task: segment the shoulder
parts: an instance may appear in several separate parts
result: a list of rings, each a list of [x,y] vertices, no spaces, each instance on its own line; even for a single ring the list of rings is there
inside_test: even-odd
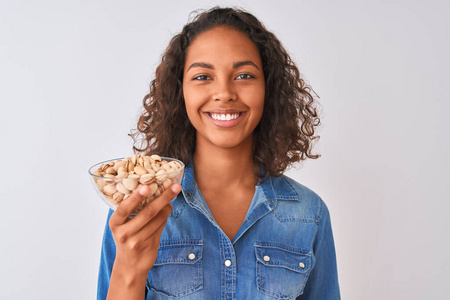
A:
[[[302,214],[304,218],[313,220],[317,225],[323,217],[328,215],[328,209],[325,203],[317,193],[304,185],[285,175],[278,177],[271,177],[271,181],[274,192],[276,196],[277,200],[294,200],[292,201],[279,201],[280,206],[287,205],[282,203],[289,203],[289,206],[295,205],[297,207],[297,211]]]

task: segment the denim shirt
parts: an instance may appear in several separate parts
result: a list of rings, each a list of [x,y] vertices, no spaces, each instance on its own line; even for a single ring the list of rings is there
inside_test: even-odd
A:
[[[329,212],[326,206],[319,196],[309,189],[286,176],[264,178],[256,187],[255,192],[244,222],[231,241],[216,222],[195,182],[193,166],[191,164],[186,167],[182,182],[182,193],[172,200],[173,209],[162,234],[156,262],[148,274],[146,286],[146,299],[177,299],[190,300],[247,299],[251,300],[264,299],[331,300],[340,299],[335,251]],[[111,272],[115,257],[115,246],[108,222],[113,210],[110,210],[103,240],[98,286],[98,299],[106,299]]]

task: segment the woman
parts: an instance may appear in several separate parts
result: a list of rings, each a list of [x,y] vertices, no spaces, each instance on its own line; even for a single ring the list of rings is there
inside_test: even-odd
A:
[[[98,299],[219,299],[300,299],[329,300],[340,299],[334,245],[329,215],[326,205],[314,192],[282,174],[290,164],[309,158],[318,158],[311,151],[315,128],[319,124],[314,101],[294,64],[276,37],[266,29],[253,15],[237,9],[214,8],[199,15],[173,38],[165,52],[144,101],[145,110],[138,123],[138,132],[144,135],[144,144],[134,149],[145,154],[157,154],[178,158],[187,164],[181,185],[175,184],[131,219],[127,217],[149,191],[145,186],[121,203],[115,212],[110,211],[109,224],[105,229],[99,279]]]

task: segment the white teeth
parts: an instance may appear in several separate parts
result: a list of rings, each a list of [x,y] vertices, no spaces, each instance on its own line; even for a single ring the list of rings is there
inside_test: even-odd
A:
[[[235,119],[239,117],[239,113],[231,114],[222,114],[210,113],[211,117],[216,120],[227,121]]]

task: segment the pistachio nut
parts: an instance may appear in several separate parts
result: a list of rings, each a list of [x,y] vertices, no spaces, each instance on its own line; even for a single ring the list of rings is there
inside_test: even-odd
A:
[[[145,168],[139,165],[137,165],[136,167],[135,165],[134,171],[137,175],[141,175],[141,176],[145,174],[147,174],[147,172]]]
[[[175,182],[180,182],[182,173],[173,171],[180,169],[182,165],[176,161],[169,161],[164,160],[158,155],[145,156],[137,155],[133,155],[122,160],[110,161],[102,163],[95,172],[93,172],[95,182],[99,190],[115,205],[119,205],[123,200],[128,198],[134,190],[138,188],[139,184],[149,185],[150,191],[149,195],[140,203],[136,209],[138,211],[155,198],[171,186]]]
[[[149,157],[155,161],[157,161],[161,162],[161,157],[158,155],[152,155]]]
[[[155,176],[151,174],[145,174],[140,177],[139,182],[142,184],[149,184],[155,180]]]
[[[137,179],[133,178],[124,178],[122,182],[123,186],[129,190],[130,191],[132,191],[137,188],[138,184],[138,183]]]
[[[162,186],[165,188],[163,189],[168,189],[172,184],[172,183],[171,179],[167,179],[163,181]]]
[[[112,196],[117,190],[115,185],[114,185],[109,184],[105,185],[103,189],[103,193],[108,196]]]
[[[149,185],[150,191],[149,195],[154,195],[155,193],[158,189],[158,185],[155,183],[153,183]]]
[[[129,189],[125,187],[123,183],[119,183],[116,185],[117,191],[118,191],[123,194],[126,195],[124,194],[129,194],[130,192],[130,190]]]
[[[112,200],[117,204],[121,202],[124,198],[124,194],[118,191],[119,192],[114,193],[113,197],[112,195]]]

